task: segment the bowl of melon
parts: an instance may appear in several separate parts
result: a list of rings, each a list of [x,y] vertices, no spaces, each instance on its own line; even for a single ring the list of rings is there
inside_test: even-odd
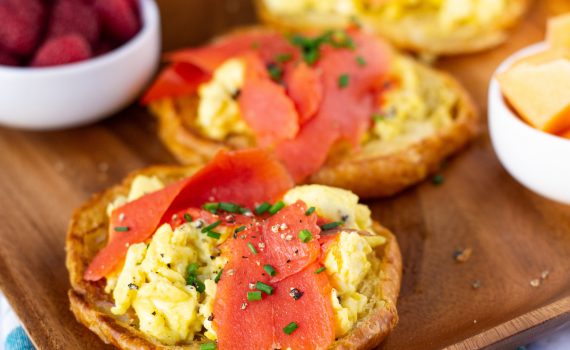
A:
[[[547,40],[525,48],[514,54],[502,63],[496,71],[489,87],[489,129],[494,148],[500,161],[509,173],[527,188],[547,198],[570,205],[570,187],[568,183],[570,176],[570,139],[570,14],[551,19],[548,24]]]
[[[153,0],[0,0],[0,124],[13,127],[38,130],[56,129],[83,125],[113,114],[132,102],[152,77],[159,62],[160,48],[160,22],[158,8]]]

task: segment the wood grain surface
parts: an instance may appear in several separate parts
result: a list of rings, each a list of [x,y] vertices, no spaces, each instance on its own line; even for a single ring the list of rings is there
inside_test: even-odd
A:
[[[544,199],[532,193],[513,180],[500,165],[493,151],[486,131],[479,140],[442,170],[446,182],[435,187],[428,181],[391,199],[369,202],[375,217],[397,234],[404,258],[404,278],[399,303],[400,323],[381,349],[440,349],[515,348],[570,320],[570,208]],[[0,128],[0,287],[12,304],[38,349],[108,349],[94,334],[73,320],[67,299],[68,279],[64,264],[64,241],[67,224],[72,210],[92,194],[117,182],[129,172],[142,166],[175,162],[158,141],[153,120],[142,107],[132,106],[106,121],[87,127],[57,132],[26,132]],[[253,21],[252,5],[246,0],[158,0],[162,10],[165,48],[170,49],[201,42],[229,27]],[[506,44],[497,49],[479,54],[441,60],[437,65],[450,71],[462,81],[473,95],[480,109],[485,112],[488,79],[499,62],[518,49],[543,38],[545,17],[570,10],[569,0],[538,0]],[[452,256],[457,248],[472,248],[472,257],[465,263],[457,263]],[[538,287],[531,286],[530,281],[538,278],[541,282]],[[548,278],[539,279],[545,270],[549,272]],[[473,288],[474,281],[480,281],[480,289]]]

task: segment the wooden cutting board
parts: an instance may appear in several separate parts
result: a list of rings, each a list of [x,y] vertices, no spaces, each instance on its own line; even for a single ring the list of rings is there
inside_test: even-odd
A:
[[[442,171],[446,181],[439,187],[428,181],[391,199],[370,202],[375,217],[397,234],[404,258],[404,275],[399,303],[400,323],[381,349],[440,349],[512,348],[526,343],[568,321],[570,316],[570,208],[544,199],[528,191],[512,179],[499,164],[486,131],[471,147],[454,159]],[[39,349],[101,349],[108,348],[93,334],[75,321],[70,311],[66,293],[69,287],[64,261],[64,237],[70,213],[93,193],[116,183],[133,169],[157,163],[175,163],[158,141],[153,120],[143,108],[134,106],[105,121],[88,127],[58,132],[28,132],[0,129],[0,286],[13,306]],[[252,6],[248,1],[160,0],[163,15],[165,47],[170,49],[200,42],[228,27],[254,21]],[[515,50],[542,39],[545,17],[570,9],[569,1],[539,0],[531,9],[525,21],[518,27],[505,45],[484,53],[442,60],[437,65],[455,74],[468,88],[482,111],[486,110],[487,82],[498,63]],[[457,263],[453,256],[457,248],[472,248],[472,257],[465,263]],[[533,288],[530,282],[536,278],[541,284]],[[481,287],[472,287],[477,280]]]

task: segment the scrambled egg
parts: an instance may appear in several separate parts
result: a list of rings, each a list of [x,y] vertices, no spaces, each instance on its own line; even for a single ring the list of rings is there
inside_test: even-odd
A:
[[[333,14],[349,17],[356,15],[361,11],[365,14],[372,12],[380,17],[393,20],[411,16],[422,16],[434,18],[434,30],[451,31],[458,27],[466,24],[484,26],[499,17],[507,5],[507,0],[388,0],[384,1],[364,0],[265,0],[265,4],[271,12],[281,15],[292,15],[306,13]]]
[[[372,222],[370,209],[365,205],[358,204],[359,198],[353,193],[346,190],[320,185],[305,185],[298,186],[288,191],[284,196],[283,201],[288,205],[295,203],[298,199],[304,201],[309,207],[313,206],[319,216],[335,221],[343,222],[343,228],[362,230],[370,230]]]
[[[289,0],[285,1],[281,0],[265,0],[265,4],[272,12],[284,15],[293,15],[309,11],[325,14],[339,14],[349,16],[355,13],[354,0]]]
[[[199,99],[198,114],[196,122],[202,133],[206,136],[212,139],[221,141],[231,134],[250,134],[249,128],[245,121],[241,118],[239,107],[236,97],[244,83],[245,71],[245,65],[243,61],[237,58],[233,58],[226,61],[219,67],[215,71],[211,80],[201,85],[198,90]]]
[[[108,278],[106,291],[114,296],[115,306],[110,310],[118,316],[132,309],[138,317],[140,330],[167,345],[190,342],[204,327],[206,337],[212,340],[217,339],[211,320],[216,292],[215,277],[228,261],[220,256],[217,248],[232,232],[221,227],[222,238],[217,241],[201,233],[196,223],[186,223],[173,230],[169,224],[160,226],[149,242],[130,246],[123,267],[117,275]],[[323,262],[333,287],[331,298],[335,319],[336,336],[341,336],[350,330],[366,308],[368,297],[359,293],[359,289],[371,269],[374,247],[384,244],[386,240],[380,236],[362,236],[352,231],[342,231],[336,241],[330,245]],[[331,220],[344,221],[343,228],[370,231],[372,224],[370,210],[364,205],[358,203],[358,197],[349,191],[318,185],[307,185],[294,188],[286,193],[284,200],[288,205],[302,199],[309,206],[314,206],[319,215]],[[159,179],[152,177],[138,176],[133,182],[128,196],[122,196],[110,205],[110,209],[163,187]],[[193,262],[198,264],[197,276],[205,285],[204,293],[199,293],[195,287],[188,285],[186,279],[188,268]]]
[[[365,138],[363,153],[370,156],[370,152],[386,154],[397,151],[434,133],[443,128],[450,126],[453,122],[453,110],[458,101],[458,95],[446,85],[446,82],[438,77],[430,77],[431,73],[408,58],[400,57],[393,60],[391,74],[395,80],[396,87],[388,89],[382,96],[383,102],[381,108],[382,112],[374,116],[373,124]]]
[[[371,268],[372,249],[385,243],[385,238],[381,236],[363,236],[355,232],[342,231],[336,241],[330,247],[327,252],[323,263],[330,278],[333,289],[331,296],[336,326],[336,336],[342,336],[350,330],[365,309],[368,299],[365,295],[358,292],[360,286]],[[305,185],[295,187],[287,192],[284,197],[284,202],[289,205],[301,199],[309,206],[315,206],[317,215],[331,220],[344,222],[342,228],[372,231],[371,213],[368,207],[358,203],[359,197],[349,191],[321,185]]]

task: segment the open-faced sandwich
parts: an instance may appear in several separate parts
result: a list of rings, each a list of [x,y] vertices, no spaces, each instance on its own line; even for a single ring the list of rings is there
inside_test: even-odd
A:
[[[391,195],[423,179],[438,168],[442,160],[459,150],[478,132],[478,117],[470,99],[461,86],[450,76],[394,52],[383,40],[355,28],[331,31],[315,34],[286,36],[268,29],[254,28],[223,36],[207,46],[182,50],[169,55],[171,63],[161,74],[143,98],[158,118],[160,138],[182,163],[193,164],[208,160],[222,148],[237,149],[256,147],[270,149],[289,170],[297,183],[316,183],[348,189],[361,197],[370,197]]]
[[[312,29],[343,28],[355,20],[372,29],[389,40],[398,47],[413,51],[437,55],[450,55],[477,51],[493,47],[506,40],[508,29],[515,25],[525,12],[530,0],[315,0],[256,0],[259,17],[268,24],[285,31],[295,31]]]
[[[401,257],[395,237],[372,219],[368,207],[358,203],[358,197],[348,191],[320,185],[295,186],[284,167],[264,151],[253,149],[220,153],[201,169],[190,167],[160,167],[147,169],[132,175],[123,184],[96,196],[74,214],[67,237],[67,262],[72,288],[69,292],[71,308],[78,320],[88,327],[104,341],[123,349],[367,349],[378,345],[397,323],[396,303],[401,280]]]

